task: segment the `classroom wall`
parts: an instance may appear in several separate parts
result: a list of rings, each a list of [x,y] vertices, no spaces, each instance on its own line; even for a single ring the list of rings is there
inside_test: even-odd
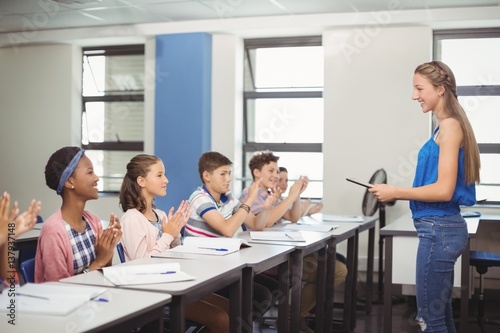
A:
[[[346,181],[346,177],[368,181],[376,170],[382,168],[387,172],[389,184],[410,187],[413,179],[417,150],[430,135],[430,114],[423,114],[418,102],[411,100],[413,71],[418,64],[432,59],[432,30],[428,27],[380,27],[376,30],[372,27],[361,26],[353,29],[329,29],[323,33],[323,42],[325,57],[325,87],[324,92],[325,122],[323,151],[325,156],[324,167],[324,209],[326,213],[363,215],[362,204],[366,189]],[[401,201],[386,209],[386,223],[408,212],[408,201]],[[360,253],[366,253],[367,235],[362,234],[360,238]],[[339,252],[345,251],[341,245]]]
[[[413,173],[414,159],[418,147],[429,134],[429,118],[421,113],[417,102],[411,101],[412,70],[418,63],[431,59],[432,28],[459,28],[500,26],[498,7],[484,8],[411,11],[392,11],[346,14],[330,14],[283,17],[235,19],[195,22],[176,22],[117,27],[40,31],[29,41],[46,44],[9,45],[5,34],[0,34],[0,75],[0,171],[0,190],[8,190],[24,208],[32,197],[43,199],[42,216],[47,217],[60,206],[60,199],[44,185],[43,169],[50,154],[63,145],[79,145],[80,137],[81,46],[146,41],[146,72],[151,82],[155,82],[155,35],[204,31],[212,33],[212,149],[220,151],[233,160],[235,170],[239,169],[242,100],[243,38],[323,34],[325,50],[325,162],[324,202],[328,213],[361,213],[363,189],[344,180],[346,175],[367,180],[376,169],[383,167],[389,174],[389,183],[408,186]],[[154,89],[146,89],[146,153],[154,153]],[[88,203],[87,208],[107,220],[111,211],[120,213],[117,196],[108,196]],[[400,202],[387,209],[387,223],[405,212],[408,203]],[[366,241],[361,238],[360,255],[366,253]],[[344,42],[344,50],[339,50],[339,41]]]

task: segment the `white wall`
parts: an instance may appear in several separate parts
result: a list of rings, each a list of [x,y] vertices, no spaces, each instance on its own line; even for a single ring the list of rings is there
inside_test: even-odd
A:
[[[60,198],[45,185],[44,169],[49,156],[59,148],[65,145],[79,145],[81,126],[81,49],[71,45],[22,46],[18,49],[8,48],[0,48],[0,110],[1,114],[0,127],[0,169],[2,173],[0,180],[0,190],[9,192],[14,199],[19,201],[21,209],[25,209],[32,198],[42,199],[42,215],[46,217],[60,206]]]

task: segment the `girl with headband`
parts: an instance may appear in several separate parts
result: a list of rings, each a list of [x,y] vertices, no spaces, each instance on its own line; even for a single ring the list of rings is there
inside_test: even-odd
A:
[[[44,224],[38,242],[35,264],[35,282],[57,281],[63,278],[98,269],[110,265],[114,254],[114,250],[122,235],[121,228],[118,218],[111,212],[108,228],[103,230],[100,218],[85,210],[85,205],[88,200],[98,200],[98,189],[97,185],[99,178],[95,175],[92,162],[84,153],[84,150],[78,147],[63,147],[55,152],[49,159],[45,168],[46,185],[63,198],[61,208],[48,218]]]

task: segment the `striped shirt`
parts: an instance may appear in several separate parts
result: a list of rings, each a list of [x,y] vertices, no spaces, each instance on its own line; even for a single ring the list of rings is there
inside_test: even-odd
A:
[[[230,191],[222,195],[221,193],[220,202],[216,202],[216,201],[206,188],[207,187],[203,186],[194,191],[189,198],[189,202],[192,206],[192,213],[185,227],[185,236],[212,237],[222,237],[223,235],[218,232],[209,225],[203,218],[204,214],[212,210],[217,210],[226,220],[230,218],[237,209],[239,208],[240,204],[238,200],[234,199]]]
[[[265,201],[269,195],[265,189],[261,188],[259,188],[256,200],[254,202],[251,207],[251,213],[255,215],[257,215],[263,210]],[[247,186],[242,192],[239,199],[241,203],[245,202],[247,200],[248,196],[249,189]],[[282,201],[283,200],[279,199],[274,203],[273,208],[279,205]],[[280,224],[283,222],[281,217],[279,220],[274,223],[276,224]]]

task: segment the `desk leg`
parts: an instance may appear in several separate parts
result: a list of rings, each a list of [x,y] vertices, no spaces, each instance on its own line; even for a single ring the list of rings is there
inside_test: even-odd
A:
[[[355,236],[348,239],[348,250],[347,257],[348,275],[347,273],[345,288],[351,291],[351,293],[345,292],[344,299],[345,308],[344,311],[344,327],[350,331],[354,330],[356,326],[356,315],[357,311],[356,307],[357,301],[357,288],[358,266],[358,249],[359,233],[360,232],[356,231]],[[345,309],[351,309],[346,312]]]
[[[326,283],[325,292],[326,292],[325,309],[324,332],[332,332],[333,313],[334,293],[334,286],[333,284],[335,273],[336,247],[335,240],[331,239],[328,243],[327,256],[326,277],[326,281],[330,283]]]
[[[470,238],[466,247],[462,254],[461,259],[461,304],[460,327],[460,333],[465,333],[469,332],[468,328],[469,304],[470,266],[469,262],[470,260]]]
[[[374,255],[375,233],[375,229],[370,227],[368,238],[367,270],[366,285],[365,305],[366,313],[370,314],[372,309],[373,295],[373,281],[374,259]]]
[[[325,311],[325,306],[326,302],[325,291],[328,281],[326,278],[326,265],[328,260],[327,249],[327,245],[326,247],[318,251],[317,269],[316,294],[316,312],[315,325],[316,329],[315,332],[320,333],[324,333]]]
[[[184,309],[185,307],[184,300],[182,296],[173,296],[170,305],[170,326],[172,332],[185,332],[185,313]]]
[[[282,297],[280,297],[278,308],[278,332],[288,332],[289,304],[289,265],[288,260],[278,266],[279,285],[279,289],[281,293]]]
[[[384,300],[383,304],[384,314],[384,318],[383,323],[384,333],[392,333],[392,277],[393,245],[393,236],[385,236],[385,265],[383,277],[384,277],[384,288],[383,292]],[[381,260],[381,258],[378,259]]]
[[[293,333],[299,333],[301,316],[300,315],[301,296],[302,286],[303,257],[303,252],[297,249],[291,253],[292,276],[291,287],[291,301],[290,332]]]
[[[253,325],[252,314],[253,308],[252,306],[254,298],[253,297],[253,289],[254,273],[252,268],[245,267],[242,272],[242,315],[240,323],[241,328],[242,332],[249,333],[253,332]]]
[[[242,305],[242,291],[241,278],[236,281],[229,286],[229,293],[230,307],[229,311],[230,325],[230,332],[235,333],[239,333],[240,331],[239,319],[242,315],[241,303]],[[171,331],[174,332],[185,332],[185,330],[180,331]]]

